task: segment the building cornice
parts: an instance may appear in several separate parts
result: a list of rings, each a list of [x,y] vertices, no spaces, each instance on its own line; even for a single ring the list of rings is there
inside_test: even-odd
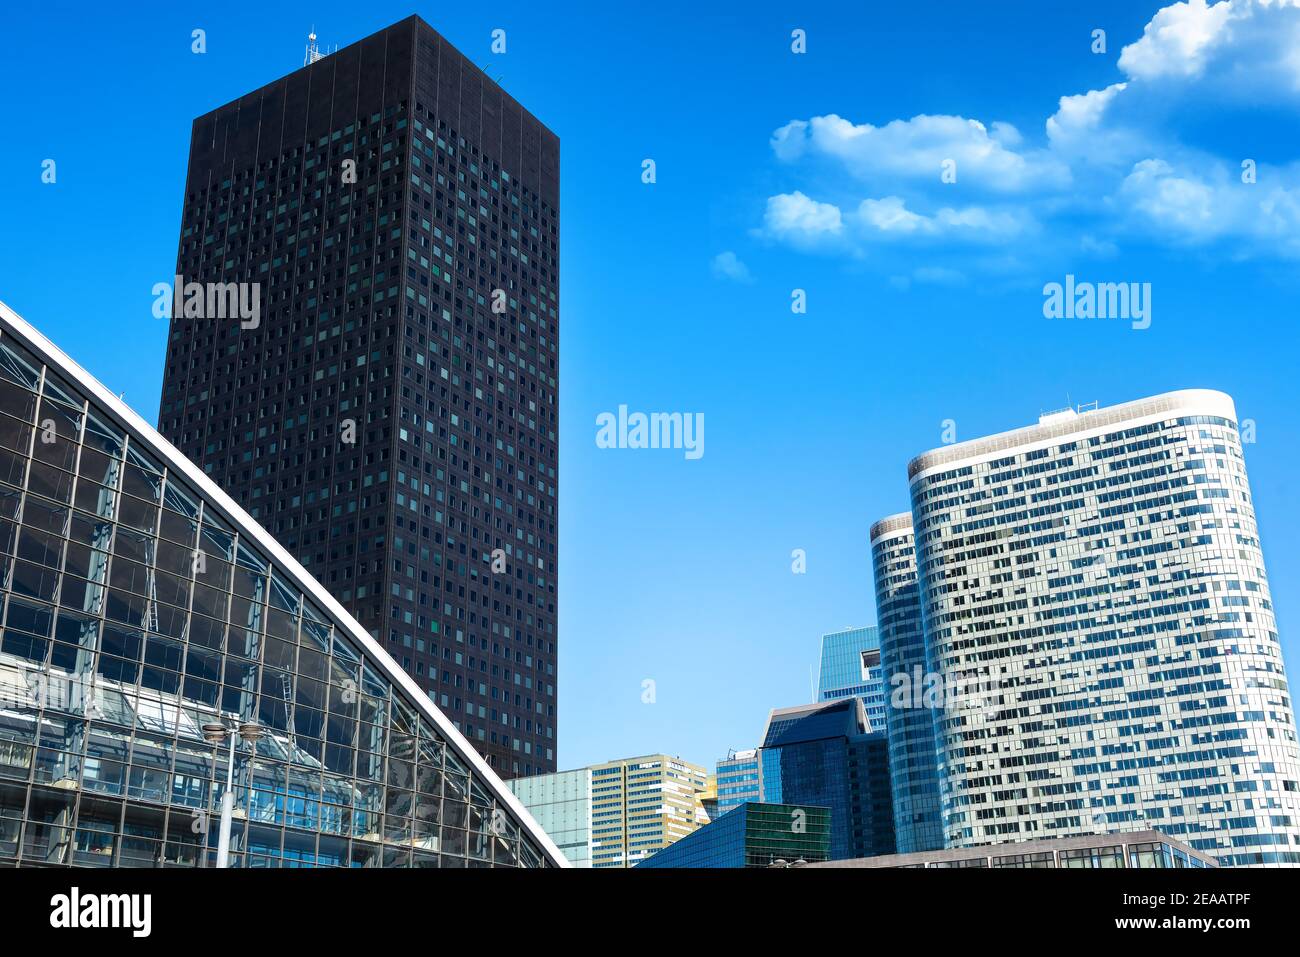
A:
[[[1213,415],[1236,421],[1235,404],[1227,394],[1213,390],[1192,389],[1166,393],[1113,406],[1078,413],[1062,419],[1046,417],[1040,423],[978,439],[930,450],[912,459],[908,466],[909,483],[913,484],[930,472],[1057,444],[1061,442],[1111,431],[1120,426],[1128,427],[1141,425],[1187,414]]]

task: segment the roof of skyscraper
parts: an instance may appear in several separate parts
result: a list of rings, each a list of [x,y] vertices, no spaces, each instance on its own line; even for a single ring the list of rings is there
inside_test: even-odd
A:
[[[915,479],[921,472],[961,461],[993,455],[1040,444],[1049,445],[1069,435],[1104,429],[1129,421],[1149,417],[1162,418],[1171,413],[1199,412],[1236,420],[1235,406],[1230,396],[1217,390],[1191,389],[1165,393],[1112,406],[1079,412],[1069,416],[1058,413],[1045,416],[1036,424],[927,451],[913,458],[908,465],[908,479]]]
[[[893,514],[881,519],[871,525],[868,538],[873,542],[886,535],[899,532],[912,530],[912,515],[910,511]]]

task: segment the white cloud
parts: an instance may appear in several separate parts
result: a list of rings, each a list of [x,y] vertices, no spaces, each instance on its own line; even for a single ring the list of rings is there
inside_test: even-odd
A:
[[[1123,49],[1117,65],[1130,78],[1176,94],[1251,102],[1281,98],[1293,101],[1300,96],[1300,0],[1222,0],[1211,5],[1204,0],[1188,0],[1161,8],[1148,23],[1141,38]]]
[[[838,205],[814,200],[798,189],[768,199],[763,234],[801,245],[822,244],[860,255],[865,244],[993,245],[1011,261],[1039,256],[1047,246],[1095,256],[1116,255],[1119,240],[1132,233],[1173,246],[1223,244],[1229,254],[1300,257],[1300,186],[1300,163],[1277,165],[1258,157],[1258,182],[1241,182],[1241,140],[1224,141],[1220,156],[1180,135],[1188,119],[1209,116],[1234,130],[1262,105],[1300,112],[1300,0],[1183,0],[1156,11],[1139,39],[1122,48],[1115,81],[1096,90],[1061,95],[1036,144],[1007,122],[984,123],[960,116],[924,114],[875,126],[832,114],[791,121],[775,131],[770,142],[776,159],[798,171],[820,160],[819,193],[836,196]],[[945,160],[956,161],[957,184],[940,181]],[[845,175],[837,182],[824,178],[826,164]]]
[[[1057,112],[1046,121],[1046,132],[1049,140],[1055,149],[1074,147],[1083,139],[1096,135],[1108,108],[1118,95],[1126,89],[1127,84],[1120,82],[1102,89],[1076,95],[1063,96],[1059,98]]]
[[[728,250],[720,253],[714,257],[711,263],[711,272],[714,277],[744,283],[752,282],[753,278],[746,264],[740,260],[734,251]]]
[[[863,200],[858,211],[861,222],[869,228],[884,233],[913,233],[932,229],[932,221],[906,209],[903,200],[895,195],[878,200],[872,199]]]
[[[907,120],[895,120],[879,128],[868,123],[856,124],[835,114],[790,122],[773,133],[771,144],[776,157],[788,163],[812,156],[827,157],[839,163],[853,175],[864,180],[904,178],[938,183],[945,163],[955,161],[958,180],[988,190],[1010,192],[1068,183],[1068,169],[1044,150],[1016,151],[1023,137],[1012,124],[995,122],[991,130],[979,121],[951,115],[920,115]]]
[[[804,155],[807,143],[808,121],[794,120],[775,131],[771,139],[771,146],[778,159],[787,162],[792,162],[799,159]]]
[[[834,204],[814,200],[800,192],[769,197],[763,226],[758,235],[804,247],[834,247],[855,250],[863,243],[912,239],[918,242],[955,241],[965,243],[1002,243],[1032,228],[1032,221],[1015,211],[974,206],[940,208],[930,215],[908,209],[904,200],[897,196],[864,199],[856,209],[844,211]]]
[[[1023,142],[1023,137],[1017,128],[1008,123],[995,120],[991,125],[989,131],[989,136],[1000,145],[1008,149],[1012,149],[1018,146]]]
[[[1169,163],[1163,160],[1147,159],[1136,164],[1121,186],[1121,195],[1127,198],[1137,212],[1153,224],[1174,228],[1187,237],[1204,238],[1223,228],[1226,224],[1221,216],[1216,216],[1214,190],[1200,179],[1177,175]]]
[[[1131,78],[1150,79],[1169,76],[1190,77],[1203,73],[1208,56],[1225,40],[1233,4],[1226,1],[1208,5],[1205,0],[1189,0],[1160,9],[1145,27],[1142,39],[1123,48],[1117,65]]]
[[[1164,160],[1150,159],[1138,162],[1120,186],[1120,196],[1126,201],[1131,227],[1186,245],[1200,245],[1227,238],[1258,251],[1290,257],[1300,254],[1300,191],[1285,187],[1284,182],[1297,182],[1297,168],[1289,168],[1284,175],[1269,172],[1260,183],[1242,183],[1236,169],[1221,163],[1201,164],[1197,169],[1179,168]]]
[[[866,198],[859,206],[855,220],[865,235],[907,235],[952,238],[980,242],[995,242],[1004,241],[1025,231],[1029,225],[1023,217],[1013,212],[974,206],[962,208],[943,207],[930,216],[908,210],[900,197],[890,196],[879,200]]]
[[[840,210],[835,205],[816,201],[799,191],[772,196],[767,200],[763,232],[772,237],[789,240],[798,244],[809,244],[839,236],[843,230],[843,218]]]

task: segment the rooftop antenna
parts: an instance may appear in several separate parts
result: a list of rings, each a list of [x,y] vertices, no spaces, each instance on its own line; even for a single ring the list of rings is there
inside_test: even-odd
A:
[[[304,66],[314,63],[320,59],[325,55],[320,52],[315,31],[313,25],[310,33],[309,33],[304,60]]]

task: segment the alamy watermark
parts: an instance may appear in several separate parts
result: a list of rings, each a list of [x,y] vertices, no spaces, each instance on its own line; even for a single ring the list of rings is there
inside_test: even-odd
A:
[[[896,672],[889,677],[889,707],[894,710],[924,709],[954,711],[990,711],[998,702],[998,690],[995,682],[987,678],[975,675],[927,672],[919,664],[910,669]]]
[[[104,714],[104,699],[94,673],[76,674],[48,674],[44,672],[27,671],[21,686],[11,685],[0,687],[0,708],[13,709],[42,709],[99,717]]]
[[[260,305],[261,297],[260,282],[186,282],[180,274],[174,276],[174,283],[158,282],[152,288],[152,294],[155,298],[153,313],[156,318],[185,319],[239,319],[242,329],[256,329],[260,324]]]
[[[619,405],[617,413],[603,412],[596,416],[596,445],[603,449],[683,449],[687,460],[700,459],[704,453],[704,413],[629,412],[627,405]]]
[[[152,895],[147,893],[122,894],[98,893],[82,893],[76,885],[67,893],[56,894],[50,898],[51,911],[48,924],[55,929],[125,929],[131,931],[133,938],[148,938],[151,933]]]
[[[1043,286],[1043,316],[1050,319],[1107,319],[1130,320],[1133,329],[1144,330],[1152,324],[1152,283],[1122,282],[1095,283],[1091,282],[1077,282],[1073,274],[1067,274],[1064,283],[1050,282]]]

